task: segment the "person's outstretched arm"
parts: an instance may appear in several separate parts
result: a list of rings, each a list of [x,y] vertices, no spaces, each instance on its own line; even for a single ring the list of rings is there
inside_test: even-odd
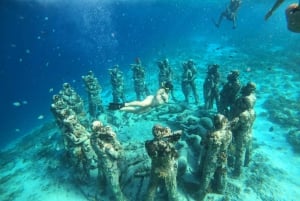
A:
[[[265,20],[268,20],[276,9],[285,1],[283,0],[277,0],[273,6],[267,13],[265,16]],[[300,0],[299,1],[300,3]]]

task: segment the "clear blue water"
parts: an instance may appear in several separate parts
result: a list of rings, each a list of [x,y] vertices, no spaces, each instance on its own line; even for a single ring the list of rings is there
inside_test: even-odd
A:
[[[285,6],[279,9],[268,23],[264,22],[263,16],[274,1],[255,2],[248,0],[244,0],[238,16],[238,27],[235,31],[231,29],[231,24],[225,20],[220,29],[216,29],[211,22],[211,18],[217,18],[227,2],[215,3],[208,1],[164,1],[155,0],[141,1],[114,1],[78,0],[68,1],[52,0],[46,1],[38,0],[34,1],[0,0],[0,89],[1,93],[0,104],[0,123],[1,147],[25,132],[52,118],[49,108],[52,95],[49,91],[52,87],[56,93],[64,82],[72,82],[74,87],[81,91],[83,89],[80,77],[89,70],[93,70],[103,84],[108,80],[107,68],[118,63],[125,71],[136,56],[141,57],[144,63],[153,64],[156,59],[166,56],[177,48],[188,49],[193,46],[193,39],[198,38],[202,40],[204,45],[208,43],[220,42],[237,46],[242,50],[250,54],[260,54],[254,50],[259,46],[270,50],[275,46],[283,46],[292,51],[299,50],[299,35],[287,32],[283,10]],[[12,104],[17,101],[27,101],[28,104],[17,107]],[[43,120],[36,119],[41,114],[45,116]],[[286,1],[286,5],[293,1]],[[20,132],[15,131],[20,128]]]

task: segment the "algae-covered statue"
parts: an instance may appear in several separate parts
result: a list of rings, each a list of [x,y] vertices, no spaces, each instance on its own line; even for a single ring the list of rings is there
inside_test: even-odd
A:
[[[140,58],[136,58],[136,62],[135,64],[131,64],[131,67],[133,74],[134,87],[136,94],[137,100],[140,100],[149,95],[151,95],[150,94],[149,90],[145,81],[145,69],[141,62]]]
[[[96,164],[97,158],[95,153],[91,146],[90,138],[90,134],[86,129],[79,121],[76,116],[77,115],[70,115],[64,119],[64,134],[68,140],[68,152],[70,153],[71,159],[75,165],[82,165],[85,174],[85,178],[89,177],[90,173],[89,174],[90,170],[96,168]]]
[[[91,117],[96,118],[97,118],[98,115],[104,111],[103,105],[102,104],[102,100],[100,96],[100,94],[102,90],[102,88],[99,83],[97,79],[92,71],[89,71],[87,75],[83,76],[82,76],[88,96],[89,113]]]
[[[110,77],[112,79],[110,79],[112,87],[113,102],[116,103],[123,103],[125,102],[124,85],[124,78],[123,73],[120,69],[118,65],[116,65],[112,67],[114,68],[109,69]]]
[[[203,199],[208,191],[209,187],[213,192],[222,194],[225,190],[227,181],[227,156],[228,148],[232,140],[232,135],[231,131],[229,127],[227,118],[224,115],[218,114],[214,116],[213,124],[214,122],[214,127],[213,131],[209,133],[207,137],[204,145],[206,149],[204,159],[202,162],[204,164],[201,165],[202,169],[200,172],[201,176],[200,177],[200,185],[199,197]]]
[[[59,94],[62,98],[74,112],[78,115],[83,116],[85,112],[84,111],[84,104],[82,99],[72,87],[69,83],[65,83],[63,84],[63,88],[64,89],[60,90]]]
[[[151,159],[151,166],[150,179],[148,189],[145,196],[145,201],[155,201],[156,192],[159,186],[162,182],[165,184],[166,192],[167,190],[168,200],[173,201],[179,201],[177,191],[177,183],[176,179],[177,171],[177,160],[178,154],[175,148],[175,144],[180,138],[182,134],[182,131],[177,131],[173,133],[170,128],[159,125],[155,125],[152,129],[152,133],[154,137],[154,139],[145,142],[146,151]]]
[[[215,100],[215,102],[217,107],[219,107],[220,98],[219,97],[219,88],[218,90],[219,84],[220,74],[218,68],[219,70],[219,65],[215,64],[208,66],[207,75],[205,79],[205,81],[203,85],[204,105],[205,109],[209,109],[207,110],[213,109],[213,106]]]
[[[242,172],[242,166],[248,166],[251,159],[252,147],[252,127],[256,117],[256,113],[255,112],[254,107],[256,100],[255,94],[256,86],[253,82],[249,82],[247,85],[242,88],[241,93],[242,91],[242,96],[236,101],[235,106],[235,113],[236,113],[235,117],[232,121],[231,124],[234,140],[235,151],[235,155],[234,176],[240,176]]]
[[[158,61],[157,60],[157,65],[159,69],[158,77],[159,83],[158,87],[159,86],[160,87],[165,83],[173,83],[174,76],[173,75],[173,71],[168,58],[165,58],[165,59]],[[172,98],[175,102],[177,101],[174,95],[174,93],[173,88],[170,92]]]
[[[199,102],[199,96],[197,91],[196,82],[195,83],[197,72],[196,67],[194,61],[190,59],[182,64],[183,70],[182,77],[182,81],[181,83],[182,87],[182,91],[185,97],[185,100],[188,104],[189,102],[189,97],[190,91],[191,89],[195,100],[195,103],[198,104]]]
[[[92,124],[92,137],[91,139],[92,145],[98,157],[98,165],[99,177],[104,176],[104,181],[107,185],[109,189],[108,190],[112,192],[115,201],[125,201],[127,200],[123,194],[121,190],[119,180],[120,174],[119,163],[121,159],[122,155],[122,149],[121,145],[117,139],[116,134],[112,129],[112,128],[108,126],[104,126],[101,121],[94,121]],[[99,178],[100,180],[103,178]]]
[[[220,104],[218,109],[218,113],[225,115],[230,121],[232,117],[232,108],[235,102],[238,97],[241,87],[241,82],[240,84],[239,78],[240,72],[237,70],[232,70],[227,76],[227,81],[223,87],[220,93]]]

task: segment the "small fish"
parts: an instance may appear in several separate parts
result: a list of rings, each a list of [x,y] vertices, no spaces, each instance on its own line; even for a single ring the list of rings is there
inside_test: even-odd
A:
[[[16,102],[11,103],[13,104],[13,106],[17,107],[21,106],[21,103],[16,101]]]
[[[28,49],[26,49],[26,53],[29,54],[30,54],[30,50]]]
[[[17,128],[16,127],[15,132],[20,132],[20,130],[21,129]]]
[[[23,106],[24,105],[28,104],[28,101],[24,100],[22,102]]]
[[[53,88],[49,88],[49,93],[51,93],[55,90]]]
[[[44,116],[43,115],[40,115],[36,118],[39,120],[45,119],[44,118]]]

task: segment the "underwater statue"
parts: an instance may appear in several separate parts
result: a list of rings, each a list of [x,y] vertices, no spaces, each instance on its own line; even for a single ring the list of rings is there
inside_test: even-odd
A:
[[[116,103],[123,103],[125,102],[124,87],[124,79],[123,72],[120,70],[118,65],[116,65],[112,67],[114,68],[109,69],[110,77],[112,88],[113,102]]]
[[[232,117],[232,108],[237,98],[241,88],[241,84],[239,80],[239,75],[240,75],[239,71],[235,70],[234,70],[230,72],[227,77],[227,81],[223,87],[220,93],[220,102],[218,110],[218,113],[220,113],[224,115],[230,120]]]
[[[127,200],[123,194],[121,190],[119,181],[120,175],[119,163],[121,159],[122,155],[122,149],[121,145],[117,139],[116,134],[112,129],[112,128],[108,126],[104,126],[101,121],[94,121],[92,124],[92,135],[91,139],[92,145],[98,157],[98,164],[99,178],[101,182],[103,174],[104,181],[107,185],[107,190],[111,191],[115,201],[125,201]]]
[[[232,133],[228,125],[228,120],[224,115],[216,114],[213,120],[214,128],[208,135],[204,143],[205,148],[205,152],[201,166],[200,175],[200,188],[198,196],[198,201],[202,200],[209,191],[209,187],[213,192],[222,194],[225,191],[227,182],[227,163],[228,149],[230,144],[232,140]]]
[[[233,144],[235,148],[235,152],[234,155],[235,159],[234,170],[234,176],[239,177],[242,172],[242,167],[247,166],[251,160],[252,146],[252,129],[256,116],[255,112],[254,107],[256,101],[255,92],[256,86],[253,82],[249,82],[246,86],[243,87],[241,91],[242,95],[241,97],[237,99],[235,106],[236,113],[234,118],[231,123],[231,126],[233,134]]]
[[[95,77],[93,72],[91,71],[89,71],[87,75],[83,76],[82,76],[88,96],[89,113],[92,118],[98,118],[96,117],[104,111],[104,109],[102,103],[102,98],[101,100],[100,94],[102,90],[102,88],[99,83],[97,78]]]
[[[137,100],[140,100],[145,97],[150,95],[150,94],[149,90],[145,81],[145,69],[141,62],[140,58],[136,58],[136,62],[135,64],[131,64],[131,68],[133,73],[133,77],[135,92],[136,92]]]
[[[183,69],[181,87],[182,85],[182,91],[184,95],[186,104],[187,103],[189,103],[189,98],[190,90],[192,90],[196,105],[197,104],[199,104],[199,97],[195,81],[197,72],[194,61],[190,59],[182,64]]]
[[[149,140],[145,142],[146,151],[151,159],[151,168],[149,185],[146,193],[144,201],[154,201],[156,194],[157,190],[161,183],[165,183],[165,188],[167,192],[168,198],[169,201],[179,201],[177,190],[177,182],[176,178],[177,174],[177,164],[176,160],[178,156],[177,150],[175,149],[175,145],[182,135],[182,131],[177,131],[173,133],[170,128],[159,125],[155,125],[152,129],[152,133],[154,137],[154,140]]]
[[[71,160],[75,166],[79,167],[82,166],[84,173],[85,174],[83,179],[87,179],[90,175],[90,170],[95,169],[97,161],[97,157],[93,149],[92,148],[90,140],[90,135],[91,135],[82,124],[81,125],[79,121],[76,116],[77,115],[70,115],[65,119],[64,120],[64,126],[65,124],[64,134],[68,140],[68,150],[67,150],[70,154]]]
[[[213,105],[215,101],[217,107],[219,107],[220,98],[219,97],[219,84],[220,74],[218,70],[219,69],[219,65],[215,64],[208,66],[207,75],[205,79],[205,81],[203,85],[204,105],[205,109],[209,109],[207,110],[213,109]]]
[[[168,58],[166,58],[160,61],[157,61],[157,65],[159,69],[158,79],[159,81],[159,85],[157,86],[161,87],[165,83],[169,83],[173,85],[173,71]],[[177,101],[175,97],[173,89],[170,92],[172,100]]]

